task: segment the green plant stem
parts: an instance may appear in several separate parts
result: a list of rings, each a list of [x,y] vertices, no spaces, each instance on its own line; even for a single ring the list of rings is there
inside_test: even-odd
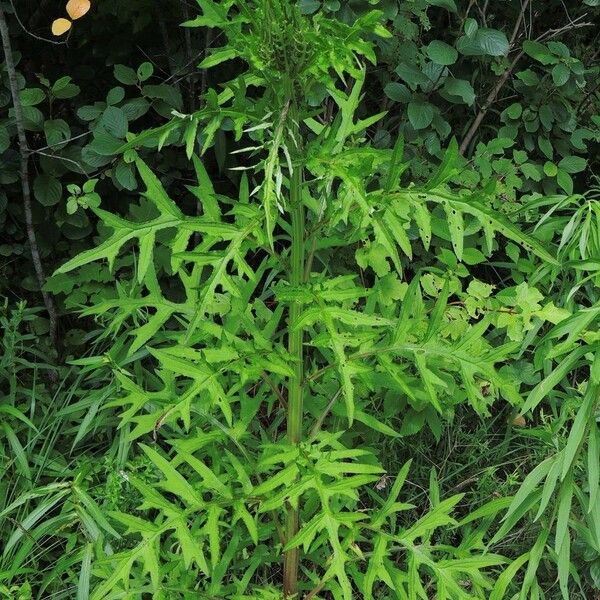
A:
[[[288,332],[288,349],[294,360],[294,377],[289,380],[288,387],[287,432],[290,444],[297,444],[302,440],[303,399],[303,329],[296,326],[302,310],[302,305],[298,302],[292,302],[289,309]],[[294,287],[300,286],[304,279],[305,250],[304,245],[304,224],[305,218],[301,195],[302,179],[302,167],[297,164],[291,177],[290,190],[291,236],[291,259],[289,283]],[[298,568],[299,562],[299,547],[286,551],[284,558],[284,597],[290,597],[297,593]],[[286,540],[290,540],[297,533],[299,524],[298,509],[288,507],[286,522]]]

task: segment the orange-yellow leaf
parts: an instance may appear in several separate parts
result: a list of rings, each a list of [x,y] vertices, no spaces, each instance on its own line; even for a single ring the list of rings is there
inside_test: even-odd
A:
[[[72,20],[76,20],[84,16],[90,9],[91,5],[90,0],[69,0],[66,6],[67,13],[68,13]]]
[[[515,417],[512,422],[513,426],[520,427],[525,427],[526,425],[526,420],[522,415],[518,415],[520,416]]]
[[[51,30],[54,36],[59,36],[63,34],[68,31],[71,27],[71,21],[65,18],[57,18],[52,24]]]

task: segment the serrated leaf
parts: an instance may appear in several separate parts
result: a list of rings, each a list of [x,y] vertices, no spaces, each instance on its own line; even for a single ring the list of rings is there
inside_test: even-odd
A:
[[[147,189],[144,195],[157,207],[162,214],[167,214],[180,219],[183,217],[183,214],[173,201],[167,194],[161,183],[157,177],[141,159],[136,159],[136,165],[139,173]]]
[[[237,52],[234,48],[229,47],[220,49],[214,51],[201,62],[198,67],[202,69],[206,69],[211,68],[224,62],[236,58]]]
[[[449,204],[445,204],[444,207],[446,214],[449,231],[452,244],[455,253],[458,260],[462,260],[464,233],[464,227],[462,213],[456,208]]]
[[[166,479],[165,484],[170,492],[177,495],[188,504],[191,508],[197,508],[205,506],[205,502],[202,498],[176,469],[172,466],[170,462],[161,456],[158,452],[146,445],[140,444],[141,448],[148,457],[164,475]]]

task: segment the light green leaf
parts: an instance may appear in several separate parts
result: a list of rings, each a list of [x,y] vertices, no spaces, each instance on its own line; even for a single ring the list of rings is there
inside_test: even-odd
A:
[[[529,552],[526,552],[511,562],[509,566],[499,575],[489,596],[489,600],[504,600],[508,589],[515,579],[516,575],[521,568],[527,561],[529,558]]]
[[[520,412],[522,414],[534,409],[566,376],[585,352],[586,348],[577,348],[561,361],[548,376],[535,386],[528,396],[525,403]]]
[[[231,60],[237,57],[237,52],[234,48],[230,47],[225,48],[216,50],[209,55],[199,64],[199,68],[204,69],[208,69],[229,60]]]
[[[585,435],[588,424],[595,425],[595,418],[593,418],[593,413],[594,407],[597,401],[598,389],[595,385],[589,384],[584,397],[583,402],[579,409],[571,427],[564,452],[564,458],[561,478],[564,482],[571,471],[571,467],[576,457],[580,450],[581,444]]]
[[[600,431],[598,427],[595,423],[591,423],[588,442],[587,473],[589,492],[589,503],[588,512],[591,512],[596,505],[600,488]]]
[[[139,173],[147,189],[144,195],[157,207],[162,214],[167,214],[180,219],[183,217],[183,213],[169,197],[161,183],[157,177],[141,159],[136,159],[136,165]]]
[[[84,548],[81,568],[78,579],[76,600],[88,600],[90,589],[91,569],[91,565],[93,553],[93,543],[87,543]]]
[[[153,462],[164,475],[166,479],[165,486],[170,492],[178,496],[193,508],[198,508],[206,505],[202,498],[179,472],[173,467],[169,461],[164,458],[155,450],[141,443],[140,446],[149,459]]]
[[[458,261],[462,260],[464,233],[464,227],[462,213],[457,208],[450,205],[451,204],[446,204],[444,207],[446,214],[452,245]]]

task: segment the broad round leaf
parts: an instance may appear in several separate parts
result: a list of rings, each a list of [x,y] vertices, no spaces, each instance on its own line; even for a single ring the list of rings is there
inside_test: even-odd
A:
[[[397,102],[401,102],[406,103],[410,101],[412,97],[412,93],[405,85],[398,82],[390,82],[384,87],[384,92],[388,98]]]
[[[563,86],[569,80],[570,76],[570,71],[568,67],[563,63],[559,63],[554,66],[552,70],[552,78],[555,85],[559,87]]]
[[[573,180],[570,174],[560,168],[557,173],[557,182],[564,191],[569,195],[573,193]]]
[[[472,38],[476,33],[478,29],[478,25],[476,20],[472,18],[466,18],[464,25],[464,32],[467,37]]]
[[[315,13],[319,9],[321,5],[318,0],[301,0],[298,2],[298,6],[302,14],[306,14],[306,15]]]
[[[152,76],[154,69],[153,65],[149,62],[144,62],[138,67],[137,72],[137,76],[140,82],[144,82]]]
[[[81,119],[85,121],[91,121],[97,118],[102,115],[103,111],[103,103],[96,103],[96,105],[85,105],[81,107],[77,110],[77,116]]]
[[[408,117],[411,124],[416,130],[423,129],[430,125],[434,116],[434,108],[430,103],[423,101],[413,101],[408,104]]]
[[[52,147],[62,144],[71,137],[71,131],[69,125],[62,119],[49,119],[44,122],[44,130],[47,144]]]
[[[136,189],[137,183],[135,175],[135,171],[132,164],[128,164],[122,161],[119,161],[114,171],[114,176],[117,182],[124,188],[131,191]]]
[[[476,31],[474,35],[468,36],[467,35],[460,37],[457,41],[456,46],[459,52],[466,56],[479,56],[483,55],[494,56],[503,56],[507,54],[509,49],[509,44],[505,34],[498,30],[487,28],[481,28]]]
[[[396,67],[395,71],[413,90],[418,85],[425,87],[431,85],[431,81],[428,76],[424,74],[421,70],[414,65],[402,62]]]
[[[524,52],[539,62],[545,65],[551,64],[555,64],[559,61],[544,44],[531,40],[526,40],[523,44],[523,48]]]
[[[544,165],[543,169],[545,174],[550,177],[553,177],[557,175],[558,171],[557,167],[553,162],[549,161],[547,161]]]
[[[114,73],[115,79],[121,83],[127,85],[134,85],[138,83],[138,78],[136,72],[132,68],[125,65],[119,64],[114,64]]]
[[[522,106],[520,103],[513,103],[506,109],[506,113],[509,118],[513,119],[517,119],[521,117],[523,111]]]
[[[35,199],[41,204],[45,206],[52,206],[57,204],[60,200],[62,196],[62,186],[59,180],[46,174],[41,174],[36,177],[33,184],[33,190]]]
[[[429,58],[438,65],[443,65],[447,66],[455,63],[458,57],[458,53],[456,49],[442,41],[438,40],[433,40],[427,47],[426,52]]]
[[[128,122],[123,110],[114,106],[108,106],[105,110],[101,119],[101,123],[108,133],[118,138],[124,138],[128,129]]]
[[[130,122],[135,120],[146,114],[150,107],[150,104],[143,98],[134,98],[126,103],[120,107],[126,115],[128,121]]]
[[[108,91],[106,99],[107,104],[111,105],[115,105],[122,101],[125,96],[125,92],[124,88],[120,86],[117,86]]]
[[[525,163],[520,166],[521,171],[526,178],[531,179],[536,182],[541,181],[542,177],[541,171],[539,167],[531,163]]]
[[[571,174],[579,173],[585,169],[587,165],[587,160],[581,157],[572,155],[562,158],[558,165],[561,169]]]
[[[468,105],[472,105],[475,100],[475,91],[468,80],[450,78],[445,82],[444,91],[451,96],[459,97]]]
[[[23,107],[34,106],[42,102],[46,98],[45,94],[43,90],[39,88],[27,88],[20,91],[20,97],[21,103]]]
[[[521,81],[528,87],[536,86],[539,84],[540,80],[538,76],[535,72],[530,69],[525,70],[517,73],[516,77]]]
[[[507,54],[509,49],[508,39],[504,33],[498,30],[487,28],[481,28],[477,31],[476,38],[481,47],[487,55],[494,56],[502,56]]]

